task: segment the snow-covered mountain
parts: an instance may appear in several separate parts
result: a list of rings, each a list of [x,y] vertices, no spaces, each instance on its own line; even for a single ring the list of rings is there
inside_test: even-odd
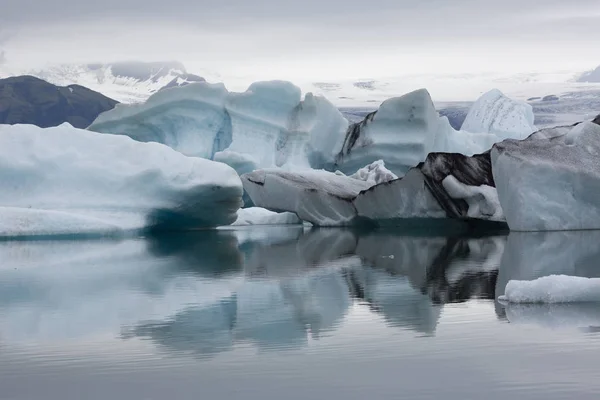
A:
[[[0,78],[15,75],[31,75],[42,79],[59,86],[67,86],[73,84],[77,84],[99,92],[120,102],[129,103],[143,102],[152,94],[166,87],[182,86],[192,82],[205,81],[203,77],[187,72],[183,64],[177,61],[159,62],[149,62],[130,61],[126,62],[77,64],[61,64],[31,70],[11,68],[4,66],[0,70]]]
[[[578,78],[578,82],[595,83],[600,83],[600,66],[599,66],[593,70],[585,72]]]
[[[579,92],[598,92],[600,88],[600,69],[588,72],[572,70],[512,73],[489,72],[452,74],[441,71],[435,74],[404,74],[400,71],[397,76],[383,77],[368,77],[345,80],[315,80],[291,79],[305,93],[310,92],[324,96],[338,107],[360,107],[375,108],[388,98],[396,97],[421,88],[427,88],[436,103],[457,102],[471,102],[492,88],[498,88],[509,97],[520,100]],[[22,75],[31,75],[60,86],[79,84],[123,103],[135,103],[144,101],[152,94],[165,87],[185,85],[190,82],[206,80],[213,83],[222,82],[232,91],[245,91],[252,82],[265,80],[265,76],[225,76],[210,70],[202,69],[189,73],[181,62],[173,61],[151,62],[130,61],[124,62],[77,64],[65,64],[37,67],[18,68],[7,62],[0,65],[0,78]]]
[[[473,101],[481,95],[493,88],[497,88],[512,98],[526,100],[532,97],[538,97],[542,98],[548,95],[559,95],[565,93],[600,89],[600,74],[597,80],[589,79],[581,80],[581,76],[588,76],[579,71],[558,71],[552,72],[504,73],[481,73],[447,74],[443,72],[436,74],[420,74],[404,75],[382,78],[370,78],[341,81],[297,82],[305,91],[309,91],[326,96],[329,100],[342,107],[368,106],[376,107],[383,101],[391,97],[396,97],[408,92],[422,88],[428,88],[435,102]],[[591,77],[596,76],[592,72]]]

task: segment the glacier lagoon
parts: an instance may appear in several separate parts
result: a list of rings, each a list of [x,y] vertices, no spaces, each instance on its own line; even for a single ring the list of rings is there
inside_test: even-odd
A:
[[[308,229],[301,226],[254,226],[175,234],[157,238],[116,240],[0,241],[0,398],[13,399],[199,399],[338,399],[391,398],[424,399],[444,397],[505,399],[510,396],[523,399],[597,398],[600,382],[596,366],[600,347],[600,312],[595,304],[502,304],[496,301],[510,280],[529,280],[560,274],[590,278],[600,277],[599,231],[527,233],[488,232],[475,237],[459,233],[434,237],[411,231],[388,230]]]

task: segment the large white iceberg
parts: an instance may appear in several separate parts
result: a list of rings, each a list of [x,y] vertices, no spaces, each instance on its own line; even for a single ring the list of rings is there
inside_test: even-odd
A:
[[[461,130],[469,132],[480,133],[487,133],[495,135],[501,140],[512,138],[517,139],[524,139],[536,130],[534,123],[534,115],[532,106],[524,102],[510,99],[497,89],[493,89],[483,95],[474,103],[462,125]]]
[[[57,127],[44,129],[29,125],[0,125],[0,180],[2,187],[0,194],[0,236],[32,236],[88,234],[111,234],[148,228],[185,229],[231,224],[236,218],[236,212],[240,205],[242,190],[241,182],[235,171],[226,165],[203,159],[187,157],[162,144],[137,142],[126,136],[101,134],[74,128],[66,124]]]
[[[229,93],[222,84],[195,83],[182,87],[169,88],[153,95],[144,104],[130,105],[121,105],[99,116],[88,129],[99,132],[127,135],[139,141],[155,141],[172,147],[185,155],[201,157],[223,162],[231,166],[241,174],[260,168],[281,167],[285,169],[310,168],[319,168],[327,163],[331,164],[335,154],[341,146],[348,123],[339,110],[325,98],[307,94],[303,99],[299,88],[289,82],[279,81],[255,82],[243,93]]]
[[[542,277],[532,281],[526,281],[512,280],[508,282],[503,295],[498,300],[510,303],[560,303],[583,302],[600,302],[600,278],[590,278],[562,275],[549,275],[551,276]]]
[[[567,134],[549,139],[531,139],[522,141],[508,140],[496,145],[491,152],[492,170],[499,198],[508,224],[511,230],[524,231],[593,229],[600,229],[600,126],[590,122],[586,122],[573,127]]]

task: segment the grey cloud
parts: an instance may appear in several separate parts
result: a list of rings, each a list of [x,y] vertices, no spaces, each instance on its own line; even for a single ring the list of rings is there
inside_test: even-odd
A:
[[[373,16],[384,15],[397,19],[398,24],[416,25],[429,17],[435,20],[444,20],[444,25],[450,28],[454,22],[469,21],[476,24],[483,20],[500,20],[530,14],[545,13],[549,10],[564,8],[565,2],[561,0],[502,0],[374,0],[367,2],[363,0],[262,0],[258,1],[240,0],[105,0],[101,2],[95,2],[76,0],[4,0],[1,15],[5,26],[21,26],[33,23],[66,23],[104,18],[154,18],[166,21],[214,25],[232,23],[242,20],[251,23],[278,22],[289,20],[303,21],[308,25],[341,17],[370,22]],[[597,0],[578,0],[569,2],[569,7],[584,10],[598,9]],[[420,17],[414,22],[414,16]],[[364,27],[356,26],[358,30]]]
[[[409,62],[416,71],[422,63],[440,63],[440,69],[459,58],[485,63],[491,54],[507,64],[523,63],[525,57],[539,64],[562,56],[562,60],[583,54],[576,62],[588,57],[590,69],[600,61],[594,57],[596,44],[600,41],[600,3],[596,0],[411,0],[107,0],[99,2],[83,0],[1,0],[0,26],[18,33],[4,47],[12,61],[33,59],[52,60],[71,58],[100,61],[126,57],[142,59],[177,58],[187,64],[189,60],[220,69],[235,66],[237,72],[251,69],[269,71],[277,64],[286,70],[298,60],[321,64],[335,59],[347,70],[361,65],[369,70],[385,63],[367,63],[381,55],[389,56],[387,66],[401,70]],[[351,57],[356,65],[348,66],[345,60]],[[323,67],[319,64],[314,69],[321,74]],[[334,76],[338,66],[330,68]]]

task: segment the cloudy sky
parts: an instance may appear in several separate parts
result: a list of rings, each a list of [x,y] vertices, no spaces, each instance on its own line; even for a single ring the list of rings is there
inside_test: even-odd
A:
[[[596,0],[311,0],[105,0],[97,2],[82,0],[2,0],[0,12],[0,53],[4,50],[7,64],[30,65],[60,62],[175,59],[184,62],[189,70],[212,69],[227,75],[298,79],[302,78],[321,79],[395,76],[416,73],[454,73],[492,71],[528,71],[586,70],[600,64],[600,2]]]

